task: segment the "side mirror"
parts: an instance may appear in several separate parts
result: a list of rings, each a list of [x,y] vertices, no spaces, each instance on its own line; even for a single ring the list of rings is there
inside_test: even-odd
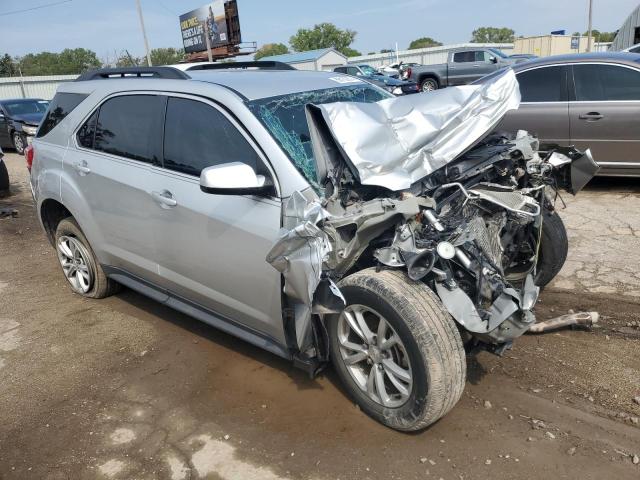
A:
[[[363,76],[363,73],[359,71],[357,71],[356,74],[356,76]]]
[[[5,118],[4,114],[0,112],[0,119],[4,119]]]
[[[205,168],[201,173],[200,180],[200,187],[203,192],[212,194],[227,195],[256,195],[265,194],[273,190],[273,185],[262,175],[257,175],[253,168],[246,164],[239,162],[232,162]]]
[[[493,56],[492,55],[489,59],[490,62],[496,64],[498,61],[497,57]]]

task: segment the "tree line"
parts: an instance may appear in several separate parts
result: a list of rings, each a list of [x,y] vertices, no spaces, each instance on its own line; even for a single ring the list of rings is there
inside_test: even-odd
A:
[[[0,77],[23,75],[28,76],[78,74],[90,69],[102,67],[120,67],[146,65],[146,57],[132,57],[126,50],[117,54],[111,59],[99,59],[95,52],[82,48],[66,49],[59,53],[46,52],[32,53],[15,58],[6,53],[0,56]],[[289,53],[290,51],[299,52],[327,48],[333,48],[349,57],[358,56],[362,53],[351,47],[358,33],[349,29],[341,29],[331,23],[321,23],[309,28],[300,28],[289,40],[289,46],[282,43],[267,43],[257,50],[254,57],[257,60],[264,57]],[[479,27],[471,33],[471,43],[512,43],[515,39],[515,30],[503,27]],[[150,53],[152,65],[165,65],[178,63],[186,58],[183,48],[153,48]],[[408,50],[439,46],[443,43],[430,37],[424,36],[411,41]],[[603,32],[591,30],[596,42],[612,42],[617,32]],[[379,53],[392,53],[392,49],[382,49]],[[580,32],[575,32],[573,36],[579,36]],[[377,52],[367,52],[372,55]]]
[[[112,59],[101,59],[91,50],[80,48],[66,49],[59,53],[46,52],[32,53],[19,57],[13,57],[6,53],[0,56],[0,77],[18,76],[65,75],[78,74],[88,70],[103,67],[120,67],[146,65],[146,57],[135,57],[124,51],[117,55]],[[151,50],[150,57],[153,65],[164,65],[178,63],[186,57],[182,48],[157,48]]]

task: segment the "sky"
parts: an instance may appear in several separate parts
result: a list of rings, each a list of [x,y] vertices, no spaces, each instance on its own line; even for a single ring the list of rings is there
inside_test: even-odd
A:
[[[508,27],[514,29],[517,35],[531,35],[546,34],[553,30],[565,29],[569,35],[575,31],[587,31],[587,0],[315,0],[238,0],[243,40],[264,43],[281,42],[286,44],[298,28],[309,27],[321,22],[331,22],[342,28],[354,29],[358,34],[352,47],[364,53],[390,48],[406,49],[411,40],[425,36],[431,37],[445,44],[467,42],[475,28],[483,26]],[[94,50],[102,60],[127,49],[134,56],[144,55],[144,45],[136,10],[135,0],[72,0],[46,8],[10,14],[14,11],[35,7],[62,0],[0,0],[0,52],[16,56],[43,51],[58,52],[66,48],[82,47]],[[141,0],[150,47],[182,47],[178,15],[206,4],[206,0]],[[593,27],[604,32],[617,30],[628,15],[639,4],[637,0],[594,0]]]

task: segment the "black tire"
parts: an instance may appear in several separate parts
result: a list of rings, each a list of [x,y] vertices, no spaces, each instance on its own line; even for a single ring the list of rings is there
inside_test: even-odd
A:
[[[23,155],[27,144],[26,138],[20,133],[15,131],[12,135],[12,142],[15,150],[17,154]]]
[[[433,78],[429,77],[423,80],[420,85],[420,89],[423,93],[424,92],[434,91],[439,89],[439,85],[437,80]]]
[[[5,195],[9,193],[10,185],[9,177],[7,168],[0,154],[0,195]]]
[[[60,221],[56,229],[54,246],[58,250],[58,243],[60,238],[64,236],[74,238],[84,247],[86,254],[86,262],[93,276],[89,291],[84,292],[75,288],[70,281],[70,285],[73,291],[85,297],[98,299],[107,297],[117,292],[120,288],[119,284],[106,276],[99,263],[88,241],[76,221],[72,217],[68,217]]]
[[[403,431],[413,431],[422,429],[437,421],[450,411],[462,396],[466,375],[466,361],[462,341],[455,323],[433,292],[424,283],[411,281],[404,272],[387,270],[376,273],[375,269],[367,269],[344,278],[339,285],[348,305],[360,304],[379,312],[403,342],[411,368],[413,385],[405,403],[395,408],[386,407],[370,398],[355,382],[346,367],[339,350],[338,330],[339,316],[335,314],[327,319],[331,348],[331,357],[334,367],[350,395],[364,412],[386,426]]]
[[[537,271],[535,282],[538,286],[543,287],[550,283],[560,271],[566,260],[568,252],[568,241],[566,229],[560,217],[556,211],[551,211],[545,210],[543,217],[542,232],[537,265]]]

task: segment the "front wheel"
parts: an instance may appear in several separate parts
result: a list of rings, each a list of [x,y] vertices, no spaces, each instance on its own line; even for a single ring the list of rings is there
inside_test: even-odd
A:
[[[550,283],[560,271],[566,260],[568,252],[568,241],[566,229],[561,218],[556,211],[544,211],[541,236],[537,265],[537,271],[535,282],[538,286],[543,287]]]
[[[18,132],[14,132],[12,136],[13,145],[16,152],[17,153],[21,155],[24,154],[24,151],[26,147],[26,140],[24,136]]]
[[[347,276],[339,285],[348,305],[342,313],[328,318],[332,363],[348,392],[364,412],[383,424],[397,430],[410,431],[422,429],[435,422],[449,412],[461,397],[464,387],[466,372],[465,355],[460,335],[453,320],[432,291],[424,283],[411,281],[403,272],[387,270],[378,273],[372,268]]]

